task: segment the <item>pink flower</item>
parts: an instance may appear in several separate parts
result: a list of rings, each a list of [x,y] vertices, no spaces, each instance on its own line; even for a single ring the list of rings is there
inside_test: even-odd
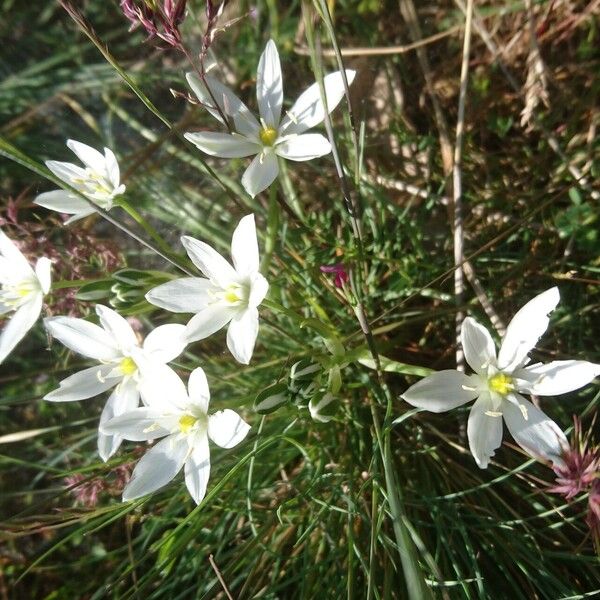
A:
[[[179,27],[185,16],[186,0],[164,0],[161,8],[158,2],[148,2],[144,0],[121,0],[120,5],[124,15],[132,24],[131,30],[141,25],[146,31],[150,38],[158,37],[172,47],[181,48],[182,42]]]
[[[331,274],[335,274],[334,285],[339,288],[343,288],[344,284],[348,281],[349,277],[347,271],[342,263],[336,263],[338,264],[320,266],[321,272]]]

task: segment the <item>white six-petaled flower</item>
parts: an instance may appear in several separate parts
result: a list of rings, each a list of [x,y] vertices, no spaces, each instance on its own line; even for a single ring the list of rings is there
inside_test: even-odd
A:
[[[562,451],[569,446],[566,438],[559,426],[533,404],[524,398],[521,393],[543,396],[554,396],[581,388],[600,374],[600,365],[578,360],[553,361],[547,364],[537,363],[527,366],[529,359],[528,354],[546,330],[549,322],[548,314],[556,307],[560,298],[558,289],[554,287],[535,297],[519,310],[510,323],[497,356],[495,345],[488,331],[469,316],[462,322],[461,341],[466,360],[475,373],[469,376],[454,370],[441,371],[425,378],[408,389],[401,397],[410,404],[433,412],[443,412],[477,399],[470,412],[467,431],[471,453],[480,467],[485,468],[502,441],[502,423],[503,419],[516,442],[533,457],[560,464]]]
[[[189,342],[201,340],[211,335],[229,323],[227,334],[227,345],[234,358],[240,363],[249,364],[259,330],[258,308],[268,290],[268,283],[259,270],[259,255],[254,216],[248,215],[241,219],[232,236],[231,251],[234,266],[207,244],[187,236],[182,237],[182,242],[192,262],[208,279],[199,277],[181,278],[161,285],[151,290],[145,297],[150,303],[173,312],[196,313],[187,325],[186,334]]]
[[[11,240],[0,229],[0,316],[13,313],[0,334],[0,364],[23,338],[37,320],[42,310],[44,295],[49,292],[51,285],[51,261],[45,257],[38,258],[34,269]]]
[[[205,373],[201,368],[196,368],[190,375],[187,392],[181,379],[169,367],[156,369],[139,385],[145,406],[131,410],[103,424],[103,430],[109,435],[116,435],[129,440],[140,441],[163,438],[144,455],[133,471],[132,477],[123,493],[123,501],[131,500],[153,492],[170,482],[185,464],[185,482],[190,494],[198,505],[204,497],[210,473],[209,438],[221,448],[231,448],[241,442],[246,436],[250,427],[236,412],[227,409],[208,415],[210,395]]]
[[[139,386],[143,381],[143,373],[149,372],[158,365],[164,365],[178,356],[185,348],[185,326],[176,324],[162,325],[153,330],[140,346],[136,335],[126,319],[108,307],[97,305],[96,310],[101,327],[83,319],[60,316],[45,319],[45,326],[50,334],[71,350],[87,357],[97,360],[100,364],[75,373],[60,382],[60,387],[45,396],[45,400],[56,402],[77,401],[93,397],[107,390],[114,388],[103,410],[100,420],[100,425],[114,417],[139,406]],[[105,461],[116,452],[122,440],[119,436],[106,435],[99,429],[98,440],[99,455]],[[139,368],[142,364],[147,367],[144,372]]]
[[[103,209],[108,210],[112,208],[115,197],[124,193],[125,187],[120,181],[119,165],[113,152],[108,148],[104,148],[104,155],[90,146],[74,140],[68,140],[67,145],[84,164],[83,168],[75,164],[57,161],[46,161],[46,165],[56,176],[76,189]],[[68,224],[94,213],[94,208],[87,204],[83,199],[72,193],[64,190],[54,190],[38,195],[35,200],[35,204],[59,212],[74,215],[64,223]]]
[[[261,56],[257,71],[257,98],[260,116],[260,123],[240,99],[228,88],[209,75],[205,76],[205,83],[194,73],[187,73],[187,80],[199,100],[216,119],[223,123],[224,115],[234,130],[230,133],[204,132],[186,133],[185,137],[202,151],[210,155],[225,158],[236,158],[257,155],[246,170],[242,178],[242,183],[247,192],[253,197],[268,187],[275,180],[279,172],[277,156],[294,161],[307,161],[327,154],[332,150],[329,142],[322,134],[305,132],[323,121],[326,113],[321,98],[319,85],[315,83],[302,93],[282,120],[283,90],[282,75],[279,55],[275,43],[270,40]],[[324,77],[324,83],[327,111],[331,112],[339,103],[344,94],[342,73],[338,71]],[[352,83],[356,71],[346,70],[348,84]]]

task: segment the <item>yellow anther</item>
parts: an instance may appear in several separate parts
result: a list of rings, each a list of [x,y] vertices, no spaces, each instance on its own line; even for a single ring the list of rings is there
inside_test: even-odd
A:
[[[123,358],[119,364],[119,367],[124,376],[128,376],[134,374],[137,370],[137,366],[134,360],[128,357]]]
[[[192,415],[186,414],[179,418],[179,428],[182,433],[186,434],[190,431],[197,421],[198,419]]]
[[[488,380],[489,389],[503,396],[507,395],[510,392],[514,389],[513,382],[512,378],[507,375],[503,373],[498,373]]]
[[[277,130],[270,127],[266,127],[260,130],[259,136],[262,143],[266,146],[273,146],[277,138]]]
[[[229,291],[224,294],[224,298],[227,302],[232,303],[232,304],[240,301],[241,299],[236,293],[235,291]]]

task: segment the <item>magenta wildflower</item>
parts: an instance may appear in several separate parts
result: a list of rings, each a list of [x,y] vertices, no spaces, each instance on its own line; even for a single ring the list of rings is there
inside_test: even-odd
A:
[[[562,454],[563,465],[555,464],[553,468],[557,476],[556,484],[547,491],[563,495],[568,501],[581,493],[589,493],[588,502],[588,512],[586,518],[586,522],[595,545],[600,552],[600,446],[590,444],[591,433],[593,429],[595,419],[593,420],[587,433],[583,435],[581,421],[578,417],[574,417],[573,445]]]
[[[88,479],[81,474],[76,474],[64,478],[65,486],[69,488],[69,492],[73,495],[76,501],[84,506],[91,508],[97,505],[99,493],[104,490],[106,486],[103,480],[96,478]]]
[[[182,42],[179,27],[185,16],[186,0],[163,0],[161,7],[158,1],[142,0],[121,0],[120,5],[124,15],[132,23],[131,30],[141,25],[146,31],[150,38],[157,37],[161,39],[169,45],[176,48],[181,48]]]
[[[339,288],[343,288],[344,284],[348,282],[349,277],[344,265],[341,263],[337,263],[332,265],[324,265],[320,266],[321,272],[329,274],[335,274],[334,285]]]

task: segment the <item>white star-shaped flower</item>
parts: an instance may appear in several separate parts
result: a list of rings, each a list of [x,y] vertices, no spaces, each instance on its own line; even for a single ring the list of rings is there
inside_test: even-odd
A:
[[[108,148],[104,148],[104,155],[88,145],[72,140],[68,140],[67,145],[83,163],[84,168],[72,163],[56,161],[45,161],[46,166],[59,178],[78,190],[102,209],[110,210],[113,205],[114,198],[124,193],[126,188],[120,181],[119,165],[113,152]],[[38,195],[34,202],[38,205],[59,212],[74,215],[64,223],[68,224],[94,213],[94,208],[76,195],[64,190],[54,190]]]
[[[462,324],[461,339],[466,361],[476,373],[469,376],[454,370],[441,371],[425,378],[408,389],[401,397],[410,404],[433,412],[443,412],[477,399],[470,412],[468,423],[468,436],[471,452],[480,468],[485,468],[502,441],[502,423],[503,419],[516,442],[533,457],[561,464],[561,454],[568,445],[565,435],[557,425],[537,407],[523,397],[521,393],[548,396],[563,394],[583,387],[600,374],[600,365],[578,360],[553,361],[547,364],[537,363],[527,366],[529,359],[528,355],[549,325],[548,315],[556,306],[560,299],[558,288],[554,287],[535,297],[519,310],[510,323],[497,356],[494,343],[488,331],[468,316]]]
[[[201,368],[197,368],[191,373],[188,384],[189,394],[179,377],[169,367],[157,369],[141,383],[140,388],[146,406],[134,409],[105,423],[102,429],[109,435],[116,435],[130,440],[141,441],[165,437],[149,450],[137,465],[123,493],[123,500],[127,501],[149,494],[170,482],[185,465],[185,483],[192,497],[198,505],[204,498],[210,473],[209,438],[221,448],[231,448],[241,442],[246,436],[250,427],[236,412],[227,409],[208,415],[210,393],[205,374]]]
[[[50,334],[71,350],[84,356],[97,360],[100,364],[75,373],[60,382],[60,387],[45,396],[45,400],[56,402],[77,401],[93,397],[107,390],[114,388],[103,410],[100,420],[100,425],[114,417],[139,406],[139,387],[143,380],[143,373],[149,373],[155,366],[166,364],[181,354],[185,347],[185,325],[169,324],[158,327],[148,334],[142,346],[127,320],[110,308],[97,304],[96,309],[101,327],[83,319],[62,316],[48,318],[44,321],[46,328]],[[116,452],[122,440],[119,436],[105,435],[99,429],[98,440],[99,455],[105,461]],[[144,372],[140,369],[140,365],[149,365]]]
[[[44,295],[49,292],[51,285],[51,261],[45,257],[38,258],[34,269],[11,240],[0,229],[0,316],[13,313],[0,334],[0,365],[37,321],[42,309]]]
[[[206,84],[194,73],[187,73],[187,81],[200,101],[213,116],[223,124],[223,114],[234,130],[230,133],[204,132],[186,133],[185,137],[202,151],[210,155],[225,158],[236,158],[257,155],[246,170],[242,178],[242,183],[247,192],[253,197],[268,187],[277,178],[279,170],[277,156],[294,161],[307,161],[327,154],[332,150],[329,141],[321,134],[304,132],[324,121],[325,112],[317,82],[301,94],[285,117],[281,118],[283,99],[283,87],[280,60],[276,45],[270,39],[261,57],[257,71],[257,98],[260,115],[260,123],[243,102],[228,88],[209,75],[205,76]],[[328,113],[338,105],[344,94],[342,74],[338,71],[325,76],[324,83]],[[346,70],[348,84],[352,83],[356,71]]]
[[[187,236],[180,238],[192,262],[209,279],[197,277],[183,278],[163,284],[151,290],[146,296],[148,302],[172,312],[196,313],[187,325],[186,333],[189,343],[206,338],[228,324],[227,341],[228,348],[239,363],[249,364],[259,330],[258,308],[268,290],[269,284],[259,271],[259,253],[253,214],[242,218],[232,235],[231,252],[234,267],[208,244]]]

